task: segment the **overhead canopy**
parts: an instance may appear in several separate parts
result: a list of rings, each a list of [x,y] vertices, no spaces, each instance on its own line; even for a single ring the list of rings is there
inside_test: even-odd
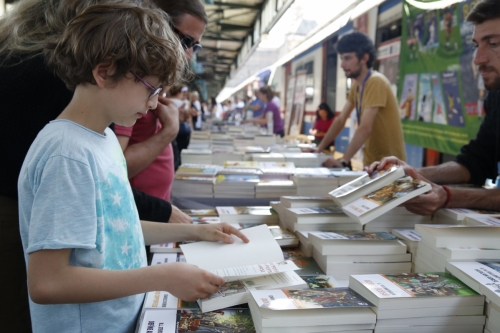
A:
[[[199,64],[197,77],[206,81],[208,96],[216,96],[224,86],[226,81],[234,70],[240,66],[259,44],[261,39],[261,35],[267,33],[291,4],[294,0],[206,0],[205,6],[209,22],[202,40],[203,48],[198,55],[197,60]]]

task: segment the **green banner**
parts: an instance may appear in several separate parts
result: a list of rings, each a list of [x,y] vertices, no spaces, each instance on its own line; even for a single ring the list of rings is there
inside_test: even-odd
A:
[[[475,137],[483,117],[484,88],[481,76],[473,63],[474,51],[472,40],[473,28],[465,19],[471,9],[479,0],[459,1],[445,8],[437,8],[436,4],[443,1],[423,0],[404,0],[403,7],[402,38],[400,60],[400,77],[398,91],[400,106],[400,111],[406,143],[412,144],[454,155],[458,154],[461,147]]]

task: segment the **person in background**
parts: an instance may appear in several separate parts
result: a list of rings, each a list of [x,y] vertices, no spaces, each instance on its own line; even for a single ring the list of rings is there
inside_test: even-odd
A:
[[[342,158],[336,160],[331,158],[323,163],[328,167],[345,167],[349,165],[352,157],[362,148],[363,154],[363,165],[368,166],[386,156],[394,155],[402,160],[406,160],[406,154],[403,133],[399,113],[398,103],[387,78],[382,74],[372,69],[372,65],[375,60],[375,49],[373,43],[368,36],[360,32],[353,32],[343,36],[337,44],[337,49],[341,59],[341,66],[345,73],[346,77],[352,79],[353,83],[346,102],[340,114],[336,117],[322,140],[314,151],[321,152],[340,134],[352,112],[356,109],[358,126]]]
[[[210,108],[210,113],[211,117],[218,119],[221,119],[222,117],[223,111],[222,106],[221,104],[217,102],[215,97],[211,97],[211,101],[209,106]]]
[[[471,10],[466,20],[474,25],[473,41],[477,50],[474,59],[474,64],[479,67],[479,71],[484,80],[484,85],[488,92],[484,105],[486,115],[475,138],[461,148],[460,154],[454,160],[439,165],[414,169],[403,161],[395,156],[383,158],[380,162],[374,162],[367,171],[381,170],[387,163],[391,163],[403,166],[407,174],[415,178],[424,180],[432,185],[432,190],[411,200],[407,201],[404,205],[411,212],[422,215],[429,215],[441,208],[463,208],[498,211],[500,206],[500,80],[500,2],[496,0],[481,0]],[[469,183],[479,186],[483,186],[488,178],[497,180],[495,189],[449,187],[445,184],[465,184]]]
[[[274,96],[272,100],[273,103],[276,104],[276,105],[281,111],[281,107],[282,105],[281,100],[279,96],[279,92],[276,92],[271,86],[271,88],[273,92]]]
[[[153,196],[169,201],[171,197],[171,191],[175,170],[174,154],[171,142],[176,138],[178,129],[172,130],[168,128],[173,122],[177,128],[179,122],[178,118],[169,117],[167,122],[167,115],[154,111],[139,119],[133,127],[115,126],[115,131],[126,158],[129,178],[133,187]],[[203,4],[198,0],[186,0],[182,1],[170,0],[155,0],[155,3],[171,17],[171,26],[178,38],[185,51],[187,57],[190,61],[194,54],[201,49],[200,41],[208,21]]]
[[[188,112],[184,114],[184,116],[179,118],[179,130],[175,139],[174,162],[175,171],[177,170],[181,164],[181,158],[180,154],[182,150],[188,147],[192,130],[192,117],[190,112]],[[170,88],[171,100],[177,105],[179,105],[187,110],[191,109],[190,103],[188,97],[188,87],[179,85]]]
[[[309,133],[315,137],[314,143],[319,144],[324,137],[326,133],[330,127],[335,117],[335,113],[332,111],[327,103],[322,103],[318,106],[318,110],[316,112],[316,119]],[[328,147],[332,146],[333,142],[328,146]]]
[[[264,86],[259,89],[257,93],[259,98],[264,104],[264,110],[263,114],[259,117],[246,120],[242,123],[251,123],[256,124],[262,126],[266,126],[268,123],[268,115],[270,112],[273,122],[273,134],[279,135],[280,137],[284,137],[284,123],[279,108],[272,102],[273,94],[272,89],[268,86]]]
[[[190,95],[190,105],[192,121],[191,122],[192,130],[199,131],[201,130],[202,126],[202,119],[203,121],[202,113],[201,104],[199,100],[199,94],[197,91],[193,91]]]
[[[20,230],[26,261],[32,322],[34,333],[70,332],[131,333],[135,331],[146,291],[167,290],[180,299],[191,301],[214,294],[225,281],[222,277],[185,263],[169,263],[148,267],[144,245],[195,239],[233,243],[231,233],[248,242],[241,232],[228,224],[197,225],[171,224],[140,221],[127,176],[124,156],[115,135],[108,126],[113,122],[129,127],[150,110],[156,109],[161,88],[183,79],[186,62],[183,50],[167,23],[169,18],[163,11],[130,3],[114,2],[89,7],[69,22],[60,38],[47,42],[48,64],[74,93],[70,103],[56,119],[45,126],[31,146],[22,166],[18,181]]]
[[[259,97],[259,90],[255,88],[254,93],[254,99],[250,102],[249,107],[249,109],[253,111],[253,118],[257,118],[261,117],[264,111],[264,108],[265,104]]]

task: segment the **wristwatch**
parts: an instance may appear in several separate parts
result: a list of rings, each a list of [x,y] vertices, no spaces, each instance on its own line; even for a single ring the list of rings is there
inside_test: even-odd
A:
[[[340,162],[344,168],[349,166],[349,163],[347,162],[346,161],[344,158],[340,158],[339,160],[338,158],[338,162]]]

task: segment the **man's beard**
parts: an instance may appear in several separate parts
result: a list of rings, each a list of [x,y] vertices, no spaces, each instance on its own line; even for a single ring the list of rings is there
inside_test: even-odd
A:
[[[486,66],[485,65],[481,65],[480,67],[479,65],[479,71],[484,70],[486,70],[493,71],[497,76],[488,81],[483,78],[485,88],[490,91],[493,90],[500,90],[500,75],[499,77],[495,68]]]
[[[355,79],[359,77],[361,73],[361,69],[357,70],[359,71],[352,71],[348,74],[346,74],[347,79],[348,78]]]

